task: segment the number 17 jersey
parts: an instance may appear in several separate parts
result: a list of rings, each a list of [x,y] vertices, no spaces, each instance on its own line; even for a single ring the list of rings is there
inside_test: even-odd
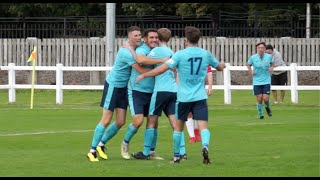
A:
[[[208,51],[199,47],[193,46],[194,47],[189,47],[185,49],[177,51],[166,63],[170,68],[176,67],[178,71],[178,77],[179,79],[177,95],[177,102],[192,102],[202,100],[208,98],[205,88],[205,77],[206,79],[208,65],[209,65],[215,68],[219,65],[219,61]]]

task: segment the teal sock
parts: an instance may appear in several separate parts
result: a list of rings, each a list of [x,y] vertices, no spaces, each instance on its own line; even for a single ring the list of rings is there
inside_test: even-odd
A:
[[[106,130],[106,131],[102,137],[101,141],[104,145],[105,144],[119,131],[119,129],[116,125],[114,121]]]
[[[152,151],[156,151],[155,150],[157,144],[158,134],[158,130],[156,127],[154,130],[154,135],[150,150]]]
[[[270,108],[270,104],[268,100],[266,103],[265,101],[265,106],[266,108]]]
[[[99,123],[96,127],[94,133],[91,146],[92,147],[90,148],[95,150],[103,135],[105,128],[102,124]]]
[[[181,137],[181,133],[183,132],[174,131],[173,134],[173,139],[174,147],[173,145],[174,151],[174,157],[180,157],[180,152],[179,154],[180,150]]]
[[[154,138],[155,130],[154,128],[146,128],[144,136],[144,148],[143,153],[146,157],[147,156],[150,154],[151,143],[152,144]]]
[[[210,131],[208,129],[204,129],[200,132],[202,144],[202,147],[206,147],[208,149],[210,141]]]
[[[263,104],[258,104],[257,102],[256,106],[257,105],[258,114],[259,116],[263,116],[262,105]]]
[[[184,136],[184,132],[181,132],[181,136],[180,147],[180,153],[179,151],[180,155],[182,155],[186,154],[185,143]]]
[[[125,133],[124,141],[127,143],[129,143],[133,136],[137,133],[138,129],[133,126],[131,122],[127,128],[126,132]]]

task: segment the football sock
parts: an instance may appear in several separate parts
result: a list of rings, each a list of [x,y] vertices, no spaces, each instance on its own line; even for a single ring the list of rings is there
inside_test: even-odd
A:
[[[180,155],[179,151],[180,152],[181,135],[182,132],[174,131],[173,134],[174,150],[174,155],[175,157],[179,157]]]
[[[91,146],[91,149],[94,150],[93,153],[94,151],[95,153],[96,148],[102,137],[104,132],[105,128],[100,122],[96,127],[94,133]],[[92,151],[89,151],[91,152],[92,152]]]
[[[137,133],[138,129],[134,127],[132,123],[130,123],[127,128],[126,132],[125,133],[124,141],[127,143],[129,143],[133,136]]]
[[[265,104],[266,108],[270,108],[270,105],[268,100],[266,103],[265,101]]]
[[[256,103],[257,107],[258,113],[259,116],[263,116],[262,105],[263,104],[260,104]]]
[[[182,130],[181,134],[180,149],[179,153],[181,154],[179,155],[183,155],[186,154],[185,143],[184,137],[184,133]]]
[[[188,130],[189,137],[195,137],[194,130],[194,123],[192,118],[188,118],[186,122],[187,132]]]
[[[154,128],[154,135],[151,145],[151,151],[154,151],[156,147],[158,138],[158,129],[156,128]]]
[[[116,125],[114,121],[106,130],[106,131],[102,137],[101,141],[104,145],[105,144],[119,131],[119,129]]]
[[[148,155],[150,154],[150,150],[152,142],[154,138],[155,130],[154,128],[146,128],[144,136],[144,147],[143,154],[147,156]]]
[[[202,144],[203,147],[207,147],[208,148],[210,140],[210,131],[208,129],[204,129],[199,133],[201,134]]]

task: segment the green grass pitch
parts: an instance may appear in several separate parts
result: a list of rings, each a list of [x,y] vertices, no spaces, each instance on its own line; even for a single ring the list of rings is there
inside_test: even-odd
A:
[[[252,177],[277,176],[283,177],[308,176],[319,177],[319,106],[319,91],[299,91],[299,104],[292,104],[290,100],[290,91],[286,91],[285,104],[270,104],[274,115],[270,118],[265,115],[265,120],[258,119],[255,103],[255,99],[251,91],[245,90],[232,91],[232,105],[225,105],[223,99],[223,91],[215,90],[208,100],[209,114],[209,129],[211,133],[211,142],[209,148],[212,163],[208,165],[202,165],[201,146],[200,142],[190,144],[185,130],[186,145],[188,160],[183,161],[179,164],[170,164],[169,161],[172,157],[172,131],[167,120],[164,116],[159,119],[159,137],[156,152],[166,160],[123,160],[120,154],[120,147],[126,127],[131,121],[129,110],[127,116],[127,123],[107,145],[108,160],[101,160],[95,163],[89,162],[86,155],[90,148],[93,131],[101,117],[102,112],[99,106],[102,91],[65,90],[63,105],[55,105],[55,91],[49,90],[36,90],[34,95],[34,108],[30,110],[30,90],[17,90],[16,103],[8,104],[8,90],[0,90],[0,176],[5,177],[85,177],[101,176],[116,177],[156,177],[175,177],[179,176],[188,177],[227,177]],[[130,152],[136,152],[143,149],[143,136],[145,127],[144,124],[130,142]]]

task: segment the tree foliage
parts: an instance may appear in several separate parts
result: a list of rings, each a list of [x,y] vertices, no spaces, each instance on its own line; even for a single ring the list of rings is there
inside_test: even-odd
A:
[[[123,3],[122,6],[123,11],[128,15],[136,15],[140,16],[145,15],[175,15],[175,4],[173,3]]]
[[[101,15],[105,14],[105,3],[68,3],[3,3],[1,6],[1,10],[0,14],[3,16],[12,17],[48,17],[53,16],[51,17],[66,16],[88,16]]]
[[[191,15],[196,15],[198,16],[206,14],[211,14],[215,16],[219,15],[219,11],[224,11],[238,13],[251,13],[255,11],[260,11],[276,9],[285,9],[289,10],[288,12],[295,14],[305,14],[306,10],[306,3],[116,3],[116,15],[137,15],[141,16],[146,15],[180,15],[184,16]],[[0,16],[5,17],[41,17],[74,16],[101,16],[105,15],[106,3],[2,3],[0,7]],[[310,3],[312,4],[311,8],[312,14],[319,15],[320,7],[320,3]]]

